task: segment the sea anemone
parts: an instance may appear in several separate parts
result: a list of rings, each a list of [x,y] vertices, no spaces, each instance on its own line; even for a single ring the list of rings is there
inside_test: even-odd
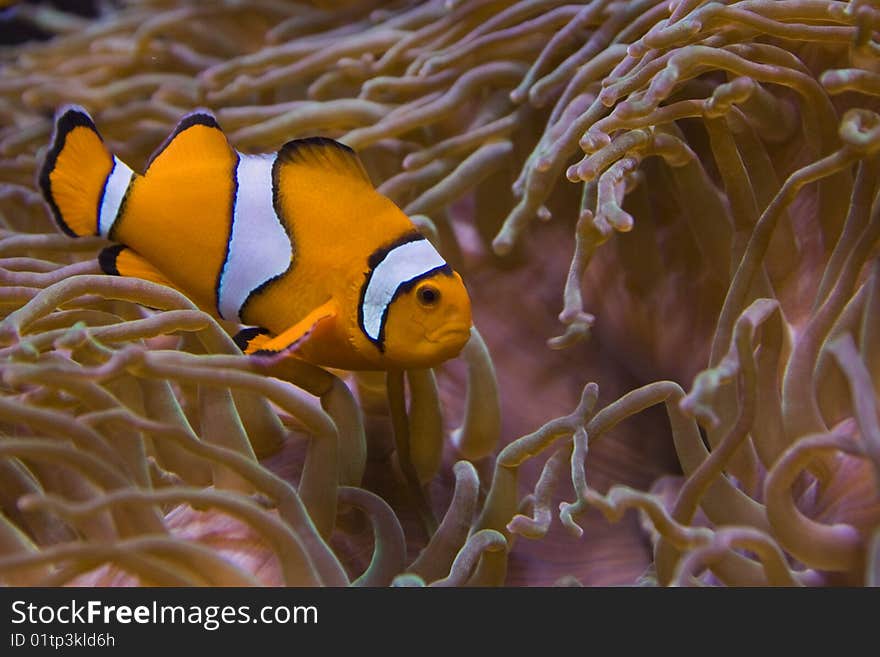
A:
[[[15,585],[61,583],[420,585],[577,583],[775,585],[872,584],[880,579],[879,266],[880,121],[875,98],[880,92],[880,5],[866,0],[617,1],[461,0],[320,3],[128,1],[91,21],[39,7],[20,15],[54,38],[3,49],[0,77],[0,344],[0,472],[0,578]],[[33,181],[57,106],[70,101],[87,107],[113,150],[138,170],[182,115],[198,105],[212,108],[233,145],[245,152],[271,151],[292,138],[322,133],[357,149],[379,189],[404,208],[469,282],[477,328],[461,359],[431,371],[390,372],[386,378],[326,371],[292,359],[268,361],[242,356],[229,336],[237,327],[216,322],[176,291],[143,281],[97,275],[98,238],[71,240],[55,232]],[[558,336],[550,320],[560,305]]]

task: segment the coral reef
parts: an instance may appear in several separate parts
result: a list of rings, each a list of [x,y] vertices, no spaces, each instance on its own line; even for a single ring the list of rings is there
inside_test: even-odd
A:
[[[880,3],[863,0],[618,1],[472,0],[319,3],[132,0],[92,21],[36,7],[25,18],[54,39],[0,50],[0,376],[0,579],[11,584],[119,584],[464,585],[552,583],[808,585],[880,584],[880,430],[876,404],[880,390],[879,117]],[[79,102],[92,113],[113,150],[137,170],[185,112],[200,104],[212,108],[237,149],[270,151],[293,137],[330,135],[358,149],[374,181],[412,217],[465,277],[473,293],[476,330],[461,360],[430,371],[348,376],[293,361],[267,362],[241,356],[228,336],[236,327],[219,324],[178,293],[146,281],[97,276],[98,238],[72,241],[55,232],[32,180],[58,104]],[[542,319],[561,305],[556,337]],[[626,533],[605,534],[618,521]]]

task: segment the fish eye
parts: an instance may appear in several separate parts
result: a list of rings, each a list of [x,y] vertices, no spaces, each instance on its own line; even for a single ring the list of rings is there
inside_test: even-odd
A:
[[[440,300],[440,291],[432,285],[424,285],[419,287],[416,294],[420,304],[427,307],[432,307],[438,304]]]

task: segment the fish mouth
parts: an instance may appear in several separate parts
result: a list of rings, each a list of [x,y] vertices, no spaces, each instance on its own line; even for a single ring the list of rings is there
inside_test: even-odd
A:
[[[454,327],[445,327],[437,331],[432,332],[426,336],[429,341],[437,343],[459,343],[463,345],[470,337],[470,326],[456,326]]]

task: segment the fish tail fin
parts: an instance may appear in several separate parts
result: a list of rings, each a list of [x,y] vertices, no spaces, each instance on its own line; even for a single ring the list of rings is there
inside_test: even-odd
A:
[[[121,208],[124,197],[134,174],[128,167],[109,152],[89,115],[81,106],[67,105],[59,110],[56,116],[54,134],[38,176],[38,183],[57,223],[63,232],[72,237],[95,235],[107,236]]]

